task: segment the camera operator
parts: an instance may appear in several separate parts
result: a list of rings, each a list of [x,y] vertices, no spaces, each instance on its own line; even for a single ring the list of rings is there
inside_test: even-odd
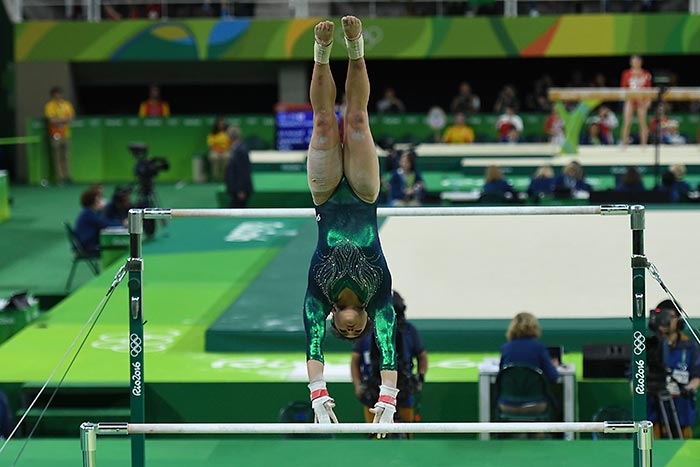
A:
[[[649,396],[647,400],[648,419],[654,423],[655,437],[678,437],[677,433],[665,433],[666,429],[659,424],[664,420],[660,412],[664,398],[672,400],[677,416],[683,439],[692,438],[692,427],[696,420],[696,395],[700,382],[700,346],[683,332],[685,323],[671,300],[663,300],[655,309],[650,311],[649,328],[655,333],[649,340]],[[673,417],[669,414],[668,418],[671,424],[675,423]],[[670,430],[675,431],[672,424]],[[654,384],[655,379],[658,383]]]

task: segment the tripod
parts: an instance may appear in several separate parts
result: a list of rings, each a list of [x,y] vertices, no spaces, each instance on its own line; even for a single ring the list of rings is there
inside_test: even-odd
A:
[[[142,208],[151,208],[161,206],[154,187],[153,178],[151,177],[138,177],[137,194],[137,207]],[[145,234],[151,238],[155,233],[156,227],[156,220],[152,219],[148,219],[143,222]],[[161,223],[164,228],[167,224],[167,219],[161,219]]]
[[[674,439],[676,432],[677,436],[676,439],[684,439],[677,412],[672,395],[665,389],[653,396],[656,398],[660,415],[663,424],[662,427],[665,431],[666,438],[670,439]],[[675,432],[672,429],[671,423],[673,423],[673,428]]]

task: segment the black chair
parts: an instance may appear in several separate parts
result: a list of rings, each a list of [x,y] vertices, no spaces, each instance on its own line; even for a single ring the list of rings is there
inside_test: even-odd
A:
[[[71,286],[77,266],[81,262],[85,262],[95,275],[100,274],[100,255],[86,251],[80,242],[75,231],[68,222],[63,222],[73,254],[73,260],[69,276],[66,285],[66,291],[70,291]]]
[[[552,417],[552,408],[549,384],[541,369],[527,365],[510,364],[501,369],[498,374],[496,380],[495,415],[495,421],[506,422],[521,422],[550,421]]]

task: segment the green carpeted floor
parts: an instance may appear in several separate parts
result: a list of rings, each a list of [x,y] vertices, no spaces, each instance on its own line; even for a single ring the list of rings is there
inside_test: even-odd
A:
[[[213,440],[179,438],[151,440],[146,443],[146,466],[151,467],[189,467],[195,465],[218,467],[244,466],[249,467],[329,467],[354,467],[361,465],[368,467],[452,467],[459,466],[492,467],[544,466],[551,467],[587,467],[594,465],[609,467],[633,466],[633,445],[631,440],[601,440],[597,441],[499,440],[484,442],[464,440],[392,440],[384,441],[335,439],[331,440],[309,440],[241,439]],[[31,440],[17,467],[73,467],[81,465],[81,451],[77,440]],[[690,441],[659,441],[654,443],[652,455],[654,467],[696,467],[700,458],[700,440]],[[97,467],[123,467],[129,465],[129,440],[99,437],[97,447]],[[0,455],[0,464],[7,465],[14,458],[22,440],[10,444],[7,451]]]

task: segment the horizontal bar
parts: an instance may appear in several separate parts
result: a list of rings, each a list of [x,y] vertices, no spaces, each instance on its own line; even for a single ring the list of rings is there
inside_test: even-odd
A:
[[[637,424],[633,422],[535,422],[531,423],[408,423],[386,424],[351,423],[329,424],[289,423],[223,423],[179,424],[152,423],[148,424],[122,423],[97,423],[96,428],[97,434],[119,434],[123,435],[140,434],[306,434],[339,433],[367,434],[372,433],[481,433],[485,432],[502,433],[534,433],[579,432],[632,433],[637,430]]]
[[[611,205],[609,206],[540,206],[456,207],[409,207],[377,208],[378,216],[386,217],[401,216],[411,217],[424,216],[502,216],[525,215],[572,215],[629,214],[629,205]],[[264,208],[242,209],[181,209],[147,208],[142,211],[145,219],[170,218],[285,218],[312,217],[316,215],[314,208]]]
[[[608,101],[623,101],[629,98],[642,98],[655,99],[658,97],[660,89],[656,87],[640,89],[618,88],[609,87],[605,88],[553,88],[548,89],[548,96],[551,100],[574,101],[589,99],[598,99]],[[700,87],[670,87],[665,89],[661,99],[667,101],[695,101],[700,100]]]

